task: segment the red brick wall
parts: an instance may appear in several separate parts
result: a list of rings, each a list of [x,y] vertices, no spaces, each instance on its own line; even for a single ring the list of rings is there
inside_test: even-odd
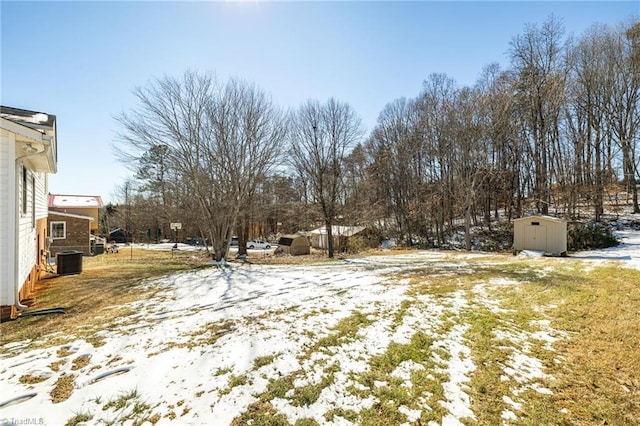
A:
[[[50,211],[49,214],[49,223],[54,222],[66,222],[66,239],[54,239],[50,247],[51,256],[55,257],[56,253],[69,250],[82,251],[84,256],[90,256],[90,230],[89,226],[90,222],[88,219],[84,219],[58,215]]]

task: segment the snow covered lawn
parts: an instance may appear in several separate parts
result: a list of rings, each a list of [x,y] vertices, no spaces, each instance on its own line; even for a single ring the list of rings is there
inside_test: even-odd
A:
[[[227,268],[210,268],[175,274],[146,283],[156,294],[131,306],[134,314],[117,319],[116,326],[98,332],[92,339],[72,338],[70,344],[52,346],[40,341],[37,349],[25,349],[30,341],[6,343],[0,363],[0,421],[19,424],[31,420],[44,425],[84,424],[295,424],[299,425],[402,424],[460,425],[487,415],[482,392],[497,392],[488,403],[505,425],[531,415],[525,403],[533,397],[543,399],[553,394],[555,377],[548,370],[565,360],[555,353],[557,344],[571,338],[571,331],[559,329],[554,319],[561,302],[548,300],[523,307],[517,299],[529,293],[528,284],[550,279],[558,268],[581,268],[581,259],[516,259],[505,255],[463,254],[425,251],[408,254],[376,256],[309,265],[233,265]],[[596,255],[601,264],[607,256],[637,269],[640,238],[629,234],[623,254],[607,251]]]

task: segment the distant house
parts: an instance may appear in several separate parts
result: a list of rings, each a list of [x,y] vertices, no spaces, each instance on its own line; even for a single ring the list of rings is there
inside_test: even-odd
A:
[[[57,139],[55,115],[9,107],[0,106],[0,268],[0,315],[3,319],[16,317],[20,311],[28,308],[25,304],[31,302],[35,283],[46,271],[47,213],[48,174],[57,173]]]
[[[93,235],[99,233],[99,211],[103,206],[103,202],[100,196],[92,195],[77,195],[49,194],[48,207],[50,212],[55,212],[72,214],[90,217],[92,219],[90,231]]]
[[[514,239],[513,250],[518,251],[525,250],[540,251],[551,254],[558,255],[566,255],[567,249],[567,221],[562,219],[549,216],[533,215],[512,220],[514,223]]]
[[[284,235],[279,239],[278,244],[278,248],[282,253],[294,256],[310,254],[310,247],[308,238],[306,236],[295,234],[290,235]]]
[[[350,242],[355,239],[359,239],[361,247],[376,247],[380,242],[368,235],[367,228],[363,226],[344,226],[332,225],[332,234],[334,249],[336,251],[346,251]],[[311,247],[318,249],[328,249],[328,237],[326,227],[324,226],[311,231]]]

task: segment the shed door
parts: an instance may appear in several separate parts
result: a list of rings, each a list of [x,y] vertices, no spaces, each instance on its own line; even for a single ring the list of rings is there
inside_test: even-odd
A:
[[[547,247],[547,233],[546,226],[540,225],[525,225],[525,249],[534,250],[546,251]]]

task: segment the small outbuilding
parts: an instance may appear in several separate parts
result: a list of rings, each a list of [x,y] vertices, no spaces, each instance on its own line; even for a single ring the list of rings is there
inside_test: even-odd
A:
[[[513,220],[514,224],[514,238],[513,247],[514,251],[530,250],[543,251],[544,253],[559,256],[564,256],[567,252],[567,221],[562,219],[549,216],[538,215],[519,218]]]
[[[57,253],[73,250],[82,252],[83,256],[89,256],[92,254],[91,247],[91,225],[93,221],[93,217],[76,214],[64,213],[50,210],[48,215],[49,235],[51,243],[49,247],[50,255],[54,258]]]
[[[290,235],[285,235],[281,236],[278,242],[278,249],[282,251],[282,253],[294,256],[301,255],[310,254],[310,246],[308,238],[306,236],[295,234]]]
[[[127,243],[127,236],[126,231],[120,228],[117,228],[109,232],[109,241],[113,241],[116,243],[122,244]]]

